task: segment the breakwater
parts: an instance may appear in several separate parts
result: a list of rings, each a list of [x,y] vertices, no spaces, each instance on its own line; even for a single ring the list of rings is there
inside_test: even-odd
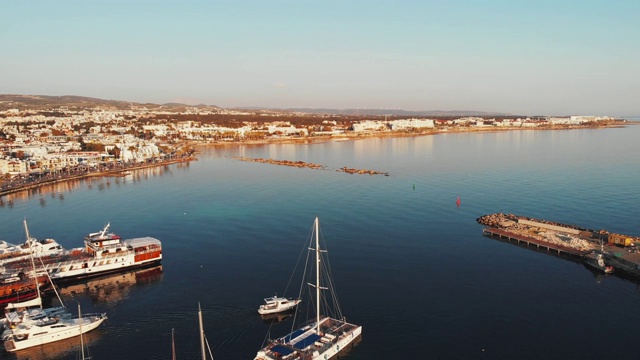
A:
[[[326,166],[322,165],[313,163],[309,163],[302,161],[279,160],[273,159],[258,158],[238,157],[233,158],[241,161],[256,162],[276,165],[287,166],[302,168],[307,168],[319,170],[331,170]],[[345,166],[336,170],[336,171],[351,174],[383,175],[388,176],[388,172],[374,171],[376,170],[361,169],[349,168]]]

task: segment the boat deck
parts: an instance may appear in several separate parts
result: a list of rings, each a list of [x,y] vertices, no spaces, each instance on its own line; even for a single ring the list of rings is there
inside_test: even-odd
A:
[[[277,359],[310,359],[314,358],[314,354],[323,354],[353,332],[359,326],[330,318],[326,318],[321,321],[320,333],[317,333],[315,327],[306,328],[300,329],[278,340],[264,350],[270,358]]]

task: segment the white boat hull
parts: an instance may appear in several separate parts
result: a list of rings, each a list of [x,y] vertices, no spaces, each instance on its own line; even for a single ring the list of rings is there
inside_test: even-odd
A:
[[[326,360],[334,358],[346,350],[353,342],[359,338],[362,332],[362,326],[358,326],[339,336],[337,340],[327,347],[326,345],[318,346],[314,345],[309,348],[294,353],[287,356],[286,359],[296,360],[299,359]],[[254,360],[279,360],[284,358],[280,355],[268,351],[260,350]]]
[[[59,261],[48,262],[41,266],[36,265],[38,272],[46,271],[51,279],[56,281],[71,279],[80,279],[128,270],[134,268],[149,266],[161,262],[162,258],[162,251],[160,241],[153,238],[148,237],[142,238],[132,239],[124,241],[120,246],[124,251],[112,252],[106,255],[98,254],[94,256],[85,255],[77,257],[60,257]],[[24,272],[23,268],[4,267],[4,272],[10,274]],[[140,242],[144,243],[143,247],[150,244],[154,247],[152,248],[140,250],[135,248],[135,244]]]
[[[84,321],[80,327],[79,324],[79,320],[76,320],[76,326],[62,327],[54,327],[50,326],[42,327],[41,331],[39,331],[42,335],[30,336],[25,339],[20,340],[18,335],[14,335],[9,339],[4,342],[5,351],[12,352],[26,349],[32,347],[54,342],[81,335],[81,329],[83,334],[93,330],[99,326],[106,318],[106,316],[102,316],[90,322]]]
[[[258,309],[258,313],[262,315],[273,314],[288,311],[296,307],[300,302],[300,300],[290,300],[290,303],[289,303],[285,305],[279,305],[276,307],[271,307],[263,305]]]

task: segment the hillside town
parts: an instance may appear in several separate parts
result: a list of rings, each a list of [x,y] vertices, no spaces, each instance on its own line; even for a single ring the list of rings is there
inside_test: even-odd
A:
[[[381,135],[416,135],[443,132],[512,129],[570,128],[584,126],[606,126],[621,124],[624,120],[607,117],[588,116],[515,118],[503,117],[499,118],[475,117],[421,118],[416,117],[333,115],[267,111],[230,110],[213,107],[148,108],[144,106],[130,109],[115,109],[102,106],[93,107],[59,106],[46,109],[10,108],[4,103],[5,110],[0,110],[0,185],[2,190],[15,184],[67,175],[117,169],[138,164],[161,162],[192,156],[196,144],[260,142],[336,138],[352,138]]]

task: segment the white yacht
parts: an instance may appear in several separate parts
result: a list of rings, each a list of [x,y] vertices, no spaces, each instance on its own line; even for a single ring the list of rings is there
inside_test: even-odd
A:
[[[285,297],[281,297],[273,296],[274,297],[264,298],[265,304],[261,305],[258,310],[258,313],[262,315],[277,313],[287,311],[293,308],[298,305],[301,301],[300,299],[289,299]]]
[[[22,322],[16,325],[11,331],[4,343],[5,350],[9,352],[13,352],[44,344],[66,339],[80,335],[90,331],[98,327],[107,318],[106,313],[97,313],[93,314],[80,315],[77,317],[63,318],[56,316],[48,316],[35,320]]]

